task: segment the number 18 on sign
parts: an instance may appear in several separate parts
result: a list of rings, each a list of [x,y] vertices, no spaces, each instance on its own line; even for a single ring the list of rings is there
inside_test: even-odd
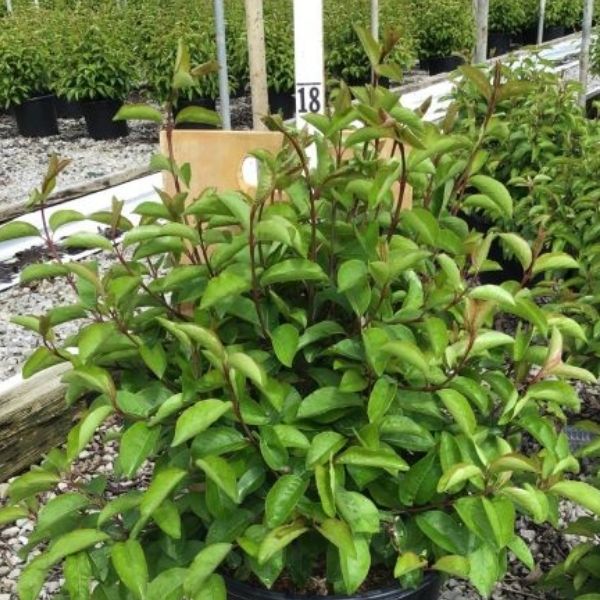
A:
[[[298,129],[307,126],[304,116],[310,113],[323,113],[325,106],[324,68],[323,45],[323,0],[294,0],[295,71],[296,91],[296,122]]]

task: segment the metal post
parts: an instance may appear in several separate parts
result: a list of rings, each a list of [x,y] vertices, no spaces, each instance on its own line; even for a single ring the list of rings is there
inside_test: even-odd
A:
[[[246,20],[249,60],[250,81],[252,102],[253,128],[256,130],[267,129],[261,118],[269,113],[266,59],[263,0],[245,0]]]
[[[478,9],[476,15],[476,25],[477,29],[476,34],[476,40],[475,62],[480,63],[484,62],[487,58],[488,36],[489,0],[478,0]]]
[[[370,19],[371,27],[371,33],[374,39],[377,40],[379,39],[379,0],[371,0],[371,21]]]
[[[223,4],[223,0],[214,0],[214,9],[216,36],[217,54],[217,58],[219,65],[219,70],[218,74],[219,80],[220,107],[220,111],[223,129],[231,129],[231,121],[228,74],[225,26],[225,22]]]
[[[594,0],[584,0],[584,8],[582,30],[580,62],[580,75],[579,79],[582,86],[579,99],[580,106],[584,108],[587,100],[588,78],[590,55],[590,51],[592,31],[592,24],[594,8]]]
[[[546,0],[540,0],[539,14],[539,18],[537,36],[537,44],[540,45],[543,43],[545,24],[545,18]]]

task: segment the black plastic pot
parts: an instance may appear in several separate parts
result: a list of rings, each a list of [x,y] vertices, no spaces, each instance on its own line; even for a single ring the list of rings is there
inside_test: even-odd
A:
[[[430,75],[436,75],[441,73],[452,72],[465,63],[464,58],[452,55],[453,56],[439,57],[432,57],[421,61],[422,65],[427,67]]]
[[[413,590],[403,590],[399,588],[393,588],[369,591],[352,596],[335,595],[327,597],[333,600],[437,600],[440,592],[441,580],[437,575],[427,574],[421,586]],[[244,583],[227,579],[228,600],[323,600],[323,596],[295,596],[254,587]]]
[[[523,45],[533,45],[537,44],[537,27],[531,27],[522,31],[520,37],[521,37],[521,41]]]
[[[118,100],[103,99],[101,100],[91,100],[82,102],[81,105],[89,136],[96,140],[113,139],[128,136],[129,130],[126,121],[112,121],[114,117],[122,105],[122,102]]]
[[[216,103],[215,99],[207,98],[195,98],[191,100],[186,100],[180,99],[177,104],[174,110],[176,117],[179,112],[185,108],[192,107],[198,107],[210,110],[216,110]],[[216,129],[215,126],[197,123],[178,123],[175,128],[178,129],[199,130]]]
[[[56,97],[55,103],[56,107],[57,117],[63,119],[78,119],[83,117],[82,107],[80,101],[73,101],[60,97]]]
[[[269,109],[271,113],[280,113],[284,119],[290,119],[294,117],[296,113],[296,104],[294,91],[292,90],[284,92],[277,92],[273,90],[268,90]]]
[[[26,137],[44,137],[58,134],[58,125],[55,104],[53,95],[46,95],[27,100],[12,109],[15,117],[19,134]]]
[[[495,57],[506,54],[510,51],[510,47],[511,37],[509,33],[505,32],[499,32],[491,31],[488,36],[488,57]]]
[[[544,41],[549,41],[566,36],[566,28],[563,26],[552,26],[544,29]]]

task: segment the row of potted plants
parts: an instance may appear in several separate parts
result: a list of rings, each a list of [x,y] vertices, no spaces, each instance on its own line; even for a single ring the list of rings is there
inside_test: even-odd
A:
[[[339,87],[328,114],[308,117],[318,132],[316,136],[287,127],[278,116],[265,118],[269,128],[283,136],[282,151],[256,153],[261,180],[252,195],[206,190],[200,196],[190,195],[190,165],[176,165],[171,154],[152,160],[173,178],[173,187],[137,209],[143,221],[134,227],[115,199],[111,213],[90,216],[125,233],[122,241],[80,232],[67,239],[66,245],[101,249],[114,255],[114,263],[102,271],[95,261],[73,264],[57,256],[51,263],[31,265],[22,274],[23,283],[64,276],[73,287],[79,301],[41,315],[23,315],[14,319],[41,336],[42,344],[23,367],[26,377],[53,364],[69,362],[67,398],[71,403],[87,394],[89,406],[63,448],[53,450],[42,464],[11,483],[0,523],[29,516],[37,521],[27,549],[39,550],[21,574],[20,600],[35,600],[49,572],[61,565],[70,598],[207,599],[269,598],[338,593],[356,598],[436,598],[442,574],[469,580],[486,597],[508,570],[509,556],[533,571],[535,558],[519,534],[517,518],[559,527],[559,504],[565,498],[596,516],[577,527],[593,536],[600,516],[600,491],[592,482],[578,480],[579,464],[563,428],[580,406],[577,381],[595,382],[594,345],[576,345],[580,335],[575,319],[569,317],[570,297],[561,293],[549,302],[537,300],[582,280],[585,257],[556,234],[532,237],[519,216],[527,207],[526,197],[512,192],[522,185],[526,191],[553,184],[544,172],[544,153],[560,153],[559,138],[568,138],[566,151],[585,145],[576,105],[566,103],[561,81],[545,79],[537,68],[528,74],[539,79],[533,85],[527,81],[527,64],[513,77],[498,64],[491,74],[466,66],[456,102],[440,125],[422,120],[427,108],[405,109],[397,96],[382,87]],[[105,479],[70,476],[73,463],[97,430],[110,419],[117,427],[108,434],[119,442],[117,476],[132,478],[151,459],[149,486],[105,498]],[[555,571],[553,579],[568,596],[592,599],[597,554],[593,541]],[[87,218],[70,210],[57,213],[41,233],[23,221],[0,227],[0,240],[37,235],[52,249],[57,232],[66,223]],[[194,86],[194,75],[184,43],[168,78],[175,83],[162,112],[170,115],[181,93]],[[494,284],[481,279],[499,268],[490,254],[495,240],[521,267],[520,277],[501,270]],[[53,158],[41,187],[30,198],[41,210],[67,162]],[[161,120],[161,113],[150,105],[123,108],[120,117]],[[54,327],[69,320],[82,319],[78,332],[62,344],[54,336]],[[529,215],[545,228],[561,229],[562,214],[542,214],[546,205]],[[511,157],[513,168],[507,181],[502,159],[506,146],[528,144]],[[65,490],[40,509],[38,499],[60,481],[68,482]],[[393,49],[393,42],[369,54],[375,71]],[[470,223],[474,213],[484,212],[492,227],[478,232]],[[509,106],[531,125],[525,131],[510,126]],[[541,88],[550,93],[537,113],[530,108]],[[313,169],[306,149],[316,142],[319,151]],[[546,137],[559,119],[555,149]],[[173,143],[173,121],[165,122],[166,138]],[[586,189],[596,170],[573,189]],[[549,162],[563,175],[562,160]],[[412,187],[413,208],[404,210]],[[376,42],[360,31],[371,50]]]
[[[166,68],[174,59],[178,39],[185,38],[194,61],[203,62],[215,55],[212,2],[191,3],[178,0],[141,2],[133,0],[126,3],[97,5],[93,2],[55,3],[47,8],[21,7],[10,17],[4,18],[0,41],[0,62],[3,76],[0,80],[0,105],[14,108],[22,135],[57,133],[57,125],[53,110],[51,94],[61,115],[84,113],[90,134],[97,138],[127,134],[126,124],[111,125],[110,118],[132,90],[144,93],[158,104],[165,100],[170,83],[165,75]],[[396,27],[399,38],[392,59],[399,68],[393,73],[396,80],[415,63],[417,55],[432,73],[454,68],[471,50],[475,39],[470,0],[385,0],[381,5],[382,28]],[[370,80],[370,68],[353,26],[369,21],[368,4],[360,0],[328,0],[325,4],[326,68],[328,77],[344,79],[353,85]],[[294,85],[292,3],[269,0],[265,4],[265,20],[269,89],[272,111],[282,110],[287,117],[294,112]],[[248,77],[244,6],[241,0],[227,2],[228,46],[231,91],[234,96],[246,93]],[[491,0],[491,35],[503,32],[513,33],[527,26],[525,3],[514,0]],[[218,88],[216,75],[212,75],[187,91],[185,100],[214,109]],[[548,4],[548,23],[574,26],[577,1],[551,0]],[[494,47],[501,45],[492,40]]]

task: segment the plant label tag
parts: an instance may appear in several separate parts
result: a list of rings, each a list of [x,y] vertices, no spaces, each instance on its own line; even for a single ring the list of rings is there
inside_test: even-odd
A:
[[[296,113],[296,124],[299,129],[309,126],[304,119],[305,114],[314,113],[323,113],[325,108],[324,62],[323,35],[323,0],[294,0],[295,73]]]

